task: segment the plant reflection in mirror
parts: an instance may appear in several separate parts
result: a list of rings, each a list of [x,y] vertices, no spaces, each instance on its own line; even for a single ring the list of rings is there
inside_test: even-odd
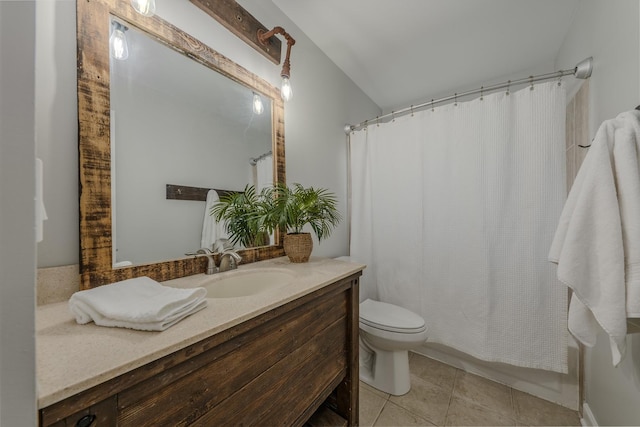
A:
[[[240,244],[246,247],[251,247],[262,246],[268,244],[269,234],[263,218],[268,205],[264,203],[265,197],[264,192],[257,194],[254,185],[247,185],[242,192],[229,193],[220,197],[220,201],[212,208],[210,213],[218,222],[223,221],[227,232],[231,241],[234,245]]]
[[[226,230],[233,244],[240,243],[247,247],[264,245],[269,234],[279,227],[282,232],[293,234],[302,233],[305,225],[309,224],[319,241],[329,237],[334,228],[340,223],[341,216],[337,208],[337,199],[333,193],[326,189],[310,187],[306,188],[296,182],[291,187],[281,184],[264,188],[259,194],[253,185],[247,185],[243,192],[233,193],[222,196],[219,203],[212,208],[211,213],[217,221],[224,221]]]

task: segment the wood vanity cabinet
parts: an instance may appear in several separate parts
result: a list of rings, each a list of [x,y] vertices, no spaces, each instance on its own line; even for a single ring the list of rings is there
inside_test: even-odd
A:
[[[40,410],[40,426],[165,426],[182,425],[209,426],[248,425],[303,425],[319,410],[326,410],[326,405],[348,425],[358,425],[358,282],[359,272],[162,358]]]

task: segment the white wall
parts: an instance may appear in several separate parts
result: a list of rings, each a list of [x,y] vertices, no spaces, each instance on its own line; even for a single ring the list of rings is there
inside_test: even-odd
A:
[[[38,18],[36,29],[36,153],[44,162],[44,198],[48,216],[44,229],[44,240],[38,244],[38,267],[46,267],[77,263],[79,258],[78,155],[77,134],[76,47],[75,0],[42,0],[37,2]]]
[[[640,85],[639,2],[635,0],[582,0],[569,32],[557,57],[557,65],[574,64],[589,56],[594,56],[594,69],[590,84],[590,135],[592,138],[602,121],[615,117],[618,113],[632,109],[640,103]],[[640,335],[627,336],[628,353],[626,358],[618,368],[612,368],[609,346],[605,335],[600,335],[594,349],[587,349],[585,357],[585,382],[586,402],[600,425],[640,425]]]
[[[139,264],[179,258],[200,248],[205,201],[166,200],[165,185],[170,184],[241,191],[254,180],[249,159],[271,150],[271,131],[256,136],[245,124],[223,119],[197,106],[140,85],[115,84],[112,77],[112,111],[116,120],[115,133],[116,149],[111,158],[115,165],[115,174],[116,216],[115,239],[117,250],[117,261],[128,261]]]
[[[297,40],[291,55],[291,81],[294,91],[294,99],[285,105],[285,126],[287,173],[287,182],[327,188],[336,193],[344,220],[329,239],[316,246],[313,255],[328,256],[346,254],[348,250],[347,216],[346,137],[343,131],[344,124],[357,122],[381,113],[379,108],[349,79],[270,1],[243,1],[244,6],[267,27],[282,26]],[[49,106],[37,115],[38,139],[38,154],[44,158],[46,173],[45,201],[49,218],[45,228],[45,241],[38,246],[39,267],[78,263],[78,210],[77,127],[75,78],[75,1],[58,0],[47,5],[50,25],[38,26],[38,40],[44,39],[54,48],[55,55],[48,51],[38,52],[38,91],[39,105]],[[276,86],[280,85],[279,68],[187,0],[157,2],[157,14]]]
[[[34,1],[18,2],[0,2],[0,199],[0,410],[0,426],[23,426],[36,425],[35,348],[34,330],[36,245],[34,227],[35,221],[34,204],[35,188],[34,169],[35,148],[34,125],[34,62],[36,13]]]

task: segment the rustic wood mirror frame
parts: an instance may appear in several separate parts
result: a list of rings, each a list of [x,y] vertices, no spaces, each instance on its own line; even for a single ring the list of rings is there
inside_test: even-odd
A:
[[[274,182],[285,182],[284,106],[277,88],[157,16],[145,17],[135,12],[128,0],[77,0],[77,75],[79,144],[80,216],[80,289],[86,289],[134,277],[147,276],[159,281],[203,273],[206,267],[206,258],[191,257],[149,264],[113,269],[112,264],[112,227],[110,141],[110,61],[109,52],[110,16],[139,29],[162,43],[221,74],[272,99],[272,140],[274,156]],[[276,245],[240,250],[243,264],[284,255],[280,234],[276,233]]]

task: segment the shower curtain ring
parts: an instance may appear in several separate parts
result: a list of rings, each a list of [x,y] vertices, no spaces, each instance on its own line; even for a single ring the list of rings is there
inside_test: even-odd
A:
[[[507,88],[506,95],[509,95],[510,93],[510,88],[511,80],[508,80],[507,84]]]
[[[368,125],[368,120],[365,120],[363,128],[364,131],[367,131]]]
[[[411,106],[411,117],[415,116],[414,115],[414,111],[413,110],[414,106],[412,104]]]
[[[432,112],[436,111],[434,109],[434,99],[432,99],[431,102],[431,108]]]
[[[530,83],[530,89],[531,91],[534,90],[533,79],[535,77],[531,76],[529,77]]]
[[[480,91],[481,96],[480,97],[480,101],[484,100],[483,99],[483,95],[484,89],[482,85]]]
[[[391,114],[392,118],[392,122],[395,122],[395,115],[394,117],[395,112],[392,110]]]
[[[457,100],[457,93],[455,93],[454,96],[454,106],[457,106],[458,105]]]
[[[559,77],[558,75],[558,80],[557,85],[560,86],[561,86],[562,79],[563,75],[562,71],[558,71]]]
[[[376,124],[378,128],[379,126],[379,116],[376,116]]]

